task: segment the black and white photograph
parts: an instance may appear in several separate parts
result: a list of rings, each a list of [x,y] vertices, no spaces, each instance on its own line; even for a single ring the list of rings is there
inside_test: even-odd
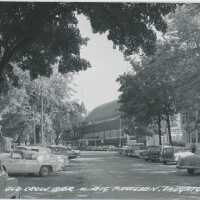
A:
[[[111,199],[156,200],[200,200],[200,4],[189,2],[164,2],[104,1],[100,2],[74,1],[0,1],[0,199]]]

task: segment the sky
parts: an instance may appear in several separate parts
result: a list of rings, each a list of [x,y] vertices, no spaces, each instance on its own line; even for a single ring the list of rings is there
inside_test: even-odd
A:
[[[98,34],[93,34],[89,21],[83,16],[79,16],[79,25],[82,37],[89,37],[90,39],[88,42],[87,46],[81,49],[81,57],[87,59],[91,63],[92,67],[86,70],[80,72],[74,76],[75,89],[77,92],[75,96],[82,101],[85,105],[88,111],[90,111],[96,107],[100,105],[108,102],[117,99],[119,95],[118,88],[119,90],[119,83],[116,82],[116,79],[122,74],[131,70],[130,64],[124,60],[122,53],[115,49],[113,49],[113,42],[108,40],[105,34],[102,35]]]

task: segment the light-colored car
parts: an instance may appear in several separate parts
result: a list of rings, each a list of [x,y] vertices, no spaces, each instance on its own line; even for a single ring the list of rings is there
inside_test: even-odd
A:
[[[176,164],[178,161],[180,159],[187,156],[192,154],[190,149],[184,148],[186,147],[170,146],[163,146],[161,152],[161,161],[165,164],[169,163],[172,164]]]
[[[175,153],[174,156],[176,158],[174,158],[177,163],[180,159],[181,159],[191,155],[193,155],[193,153],[192,152],[188,150],[183,150],[185,151],[180,151]]]
[[[46,159],[51,160],[58,164],[62,168],[66,167],[64,166],[69,166],[70,163],[68,158],[61,155],[52,154],[51,150],[49,148],[41,146],[31,145],[33,146],[18,146],[14,149],[16,150],[20,150],[24,152],[26,154],[30,153],[29,152],[33,153],[34,152],[36,156],[40,156],[40,159]]]
[[[119,149],[117,147],[113,145],[109,145],[108,147],[107,145],[107,151],[117,151]]]
[[[141,152],[144,150],[145,150],[145,146],[144,143],[136,143],[132,145],[131,146],[130,156],[135,157],[139,157]]]
[[[55,162],[55,160],[44,158],[44,155],[38,155],[33,152],[29,151],[28,153],[24,151],[15,151],[11,152],[9,157],[2,160],[2,165],[8,174],[28,174],[32,173],[34,174],[38,174],[41,176],[46,176],[53,172],[57,172],[62,170],[62,169],[61,165]]]
[[[80,150],[76,149],[73,149],[73,151],[77,154],[75,155],[80,156],[81,154]]]
[[[182,154],[182,156],[177,162],[176,168],[177,167],[179,169],[186,169],[189,174],[193,174],[196,172],[194,171],[199,171],[200,169],[200,156],[191,152],[187,152],[184,156]]]
[[[142,157],[145,151],[146,154],[147,148],[144,147],[143,149],[135,150],[135,157],[140,158],[144,158]]]
[[[16,178],[10,177],[9,177],[7,173],[4,169],[2,165],[0,163],[0,199],[5,199],[3,198],[9,199],[20,198],[20,191],[18,186],[18,182]],[[7,190],[10,188],[15,188],[15,190]]]
[[[48,148],[46,148],[42,146],[30,145],[28,146],[22,145],[18,146],[17,147],[16,145],[15,150],[23,150],[21,151],[26,150],[30,150],[41,153],[42,155],[42,153],[46,154],[47,153],[51,153]]]
[[[126,155],[127,156],[128,155],[130,151],[130,147],[128,146],[124,146],[120,148],[119,147],[118,151],[120,155]]]

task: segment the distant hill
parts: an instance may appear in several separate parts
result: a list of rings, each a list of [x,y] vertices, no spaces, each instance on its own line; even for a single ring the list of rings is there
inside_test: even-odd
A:
[[[101,105],[97,107],[89,113],[89,115],[87,116],[85,121],[88,122],[95,122],[102,121],[114,118],[118,116],[119,116],[119,102],[118,104],[117,100],[115,100],[110,102],[109,102]]]

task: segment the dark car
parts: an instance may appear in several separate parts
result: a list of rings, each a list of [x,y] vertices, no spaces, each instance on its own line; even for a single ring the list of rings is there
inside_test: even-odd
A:
[[[145,160],[149,161],[147,160],[149,160],[153,162],[156,161],[160,161],[161,155],[161,146],[148,146],[147,149],[147,153],[148,151],[147,156]]]
[[[171,146],[164,146],[162,149],[161,156],[161,160],[163,163],[164,164],[171,163],[175,163],[175,151],[173,147]]]

